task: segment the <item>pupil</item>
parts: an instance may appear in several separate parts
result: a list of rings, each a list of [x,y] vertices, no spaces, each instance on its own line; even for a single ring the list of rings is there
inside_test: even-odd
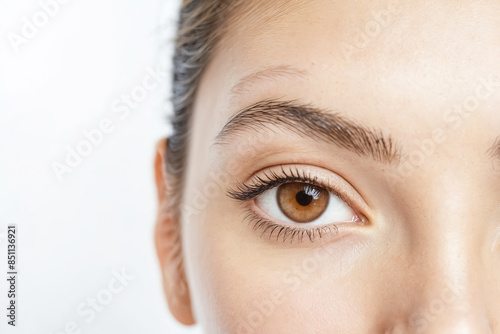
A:
[[[302,206],[306,206],[310,204],[312,202],[313,198],[313,197],[309,195],[304,191],[301,191],[296,194],[296,202]]]

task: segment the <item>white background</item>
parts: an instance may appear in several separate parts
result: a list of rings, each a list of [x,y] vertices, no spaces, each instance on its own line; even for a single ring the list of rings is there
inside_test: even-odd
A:
[[[200,333],[197,329],[177,325],[167,310],[161,288],[160,275],[153,246],[153,227],[156,208],[156,198],[152,169],[155,142],[169,132],[166,116],[171,109],[168,103],[170,72],[160,87],[148,92],[144,100],[123,119],[113,112],[112,105],[141,85],[149,70],[158,68],[168,71],[171,53],[171,43],[179,2],[174,0],[68,0],[44,23],[39,1],[0,0],[0,299],[0,333],[63,334],[68,323],[75,322],[82,333]],[[8,224],[18,224],[18,293],[18,326],[14,329],[6,325],[7,288],[6,279],[6,228]],[[71,172],[63,175],[61,182],[52,168],[55,161],[65,163],[68,146],[74,149],[85,137],[82,132],[97,128],[102,119],[110,119],[114,127]],[[123,271],[135,277],[121,292],[112,295],[112,300],[89,322],[77,312],[78,306],[103,292],[113,278],[113,271]],[[32,23],[37,19],[40,27],[16,49],[9,40],[15,33],[21,37],[25,18]]]

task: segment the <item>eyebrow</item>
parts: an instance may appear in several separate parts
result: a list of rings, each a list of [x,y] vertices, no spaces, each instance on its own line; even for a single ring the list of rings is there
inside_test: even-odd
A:
[[[245,131],[252,131],[269,130],[273,126],[292,132],[301,136],[323,141],[353,152],[362,157],[369,157],[378,162],[389,164],[399,163],[401,158],[400,146],[389,136],[384,136],[381,130],[368,127],[346,118],[336,113],[315,107],[310,104],[304,104],[294,101],[264,100],[242,109],[229,119],[215,139],[215,145],[224,145],[229,143],[232,136]]]
[[[490,149],[488,149],[488,152],[489,154],[492,158],[500,161],[500,136],[499,136],[494,143]]]

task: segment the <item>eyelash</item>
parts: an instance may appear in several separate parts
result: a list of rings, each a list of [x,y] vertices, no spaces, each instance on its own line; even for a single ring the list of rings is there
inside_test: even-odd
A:
[[[350,200],[336,190],[321,183],[317,177],[311,176],[296,168],[291,167],[287,170],[281,166],[281,175],[274,171],[266,172],[263,177],[257,175],[251,180],[250,184],[240,183],[233,189],[229,189],[227,195],[231,198],[241,202],[247,202],[254,199],[266,191],[287,183],[297,182],[306,183],[320,187],[326,190],[330,193],[338,197],[345,202],[353,209],[353,206]],[[288,238],[292,244],[295,239],[300,243],[307,237],[311,243],[318,237],[321,239],[323,235],[338,231],[337,225],[333,224],[311,228],[299,228],[276,223],[261,216],[252,210],[249,209],[244,219],[250,224],[252,224],[255,231],[262,230],[261,237],[268,232],[269,239],[273,239],[273,234],[278,242],[281,235],[281,241],[285,242]]]

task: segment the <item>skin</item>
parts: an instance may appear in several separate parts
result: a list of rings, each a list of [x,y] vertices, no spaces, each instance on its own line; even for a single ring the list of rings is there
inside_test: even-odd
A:
[[[378,1],[318,1],[272,5],[275,10],[241,10],[204,73],[196,99],[183,200],[183,220],[179,223],[163,212],[170,199],[165,193],[169,178],[163,172],[164,142],[159,143],[156,169],[160,206],[155,239],[164,275],[166,296],[173,314],[184,324],[200,323],[207,333],[500,333],[500,165],[494,144],[500,134],[500,1],[428,1],[396,2]],[[346,191],[357,212],[366,219],[363,224],[340,222],[337,230],[313,241],[308,239],[283,242],[252,228],[243,215],[255,206],[255,201],[241,202],[228,197],[227,192],[265,170],[280,170],[280,166],[294,166]],[[244,107],[266,99],[293,100],[311,104],[374,129],[393,139],[400,151],[399,162],[384,163],[319,139],[275,126],[240,131],[220,145],[213,142],[230,118]],[[379,30],[366,30],[382,10],[389,18]],[[184,267],[177,266],[175,234],[181,234]],[[252,1],[257,8],[271,5],[263,1]],[[368,38],[362,46],[358,41],[363,31]]]

